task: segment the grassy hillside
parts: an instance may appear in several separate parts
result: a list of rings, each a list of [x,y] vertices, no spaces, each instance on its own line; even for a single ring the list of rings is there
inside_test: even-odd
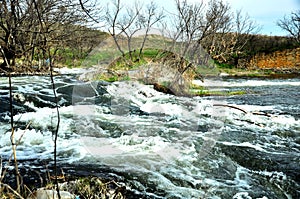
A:
[[[299,44],[295,43],[293,39],[289,37],[272,36],[260,35],[249,35],[249,40],[243,48],[239,51],[239,55],[234,54],[228,54],[226,61],[219,62],[218,58],[214,60],[217,65],[222,68],[246,68],[251,59],[256,55],[261,53],[268,54],[278,51],[289,49],[293,49],[299,47]],[[87,60],[92,61],[87,65],[95,65],[102,62],[100,61],[104,59],[106,63],[114,60],[121,56],[121,54],[118,49],[114,42],[111,38],[107,37],[105,41],[99,45],[100,47],[94,52],[90,53],[90,57],[87,58]],[[147,39],[145,44],[144,49],[155,49],[166,50],[171,51],[177,54],[182,54],[184,43],[180,42],[174,42],[169,38],[157,35],[149,35]],[[139,50],[143,41],[143,36],[133,37],[130,43],[130,50],[136,53],[140,51]],[[128,47],[127,38],[121,36],[118,40],[120,47],[124,52],[124,53],[128,53]],[[203,54],[210,54],[209,47],[211,46],[206,46],[205,41],[202,45],[203,49]],[[189,59],[188,56],[185,56],[186,59]],[[241,45],[240,43],[235,45]],[[212,54],[211,57],[215,57]]]

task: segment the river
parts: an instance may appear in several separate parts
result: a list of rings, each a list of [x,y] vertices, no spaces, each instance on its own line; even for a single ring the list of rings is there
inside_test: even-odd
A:
[[[152,86],[130,81],[109,83],[101,81],[85,83],[78,80],[78,73],[68,73],[55,77],[59,104],[60,124],[58,142],[58,160],[60,165],[75,165],[88,175],[94,175],[101,171],[103,175],[112,176],[125,182],[128,190],[145,198],[262,198],[300,198],[300,108],[299,104],[300,94],[300,78],[284,79],[237,78],[224,77],[217,79],[206,79],[204,83],[196,82],[212,90],[235,91],[245,91],[245,95],[194,97],[177,97],[155,91]],[[16,140],[20,140],[17,147],[17,156],[22,167],[45,167],[45,162],[51,162],[53,158],[53,139],[52,130],[56,127],[57,117],[50,78],[42,76],[13,77],[14,113]],[[4,167],[11,168],[7,163],[11,153],[8,81],[7,77],[0,77],[0,154],[3,160]]]

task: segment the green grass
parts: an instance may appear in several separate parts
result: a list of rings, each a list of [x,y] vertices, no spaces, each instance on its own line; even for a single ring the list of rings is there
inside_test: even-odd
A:
[[[141,54],[140,54],[139,50],[135,50],[130,52],[128,52],[123,56],[121,56],[114,60],[109,66],[110,69],[116,70],[125,69],[130,70],[135,69],[142,65],[143,65],[156,58],[160,51],[161,50],[153,49],[144,49]]]
[[[235,68],[235,66],[227,63],[219,63],[218,61],[214,61],[217,67],[217,68],[224,69],[231,69]]]
[[[96,50],[89,53],[87,57],[83,60],[82,65],[84,67],[91,67],[96,65],[103,64],[111,63],[115,58],[120,56],[120,52],[116,51],[118,50],[108,49],[96,49]]]
[[[146,58],[153,59],[157,57],[161,50],[155,49],[145,49],[142,54],[143,57]]]
[[[65,66],[69,68],[78,67],[80,67],[82,63],[86,56],[86,54],[78,50],[71,49],[69,48],[64,48],[66,49],[61,49],[56,52],[55,56],[59,65]]]
[[[191,90],[205,90],[205,87],[200,85],[194,84],[193,83],[190,87]]]
[[[247,92],[242,90],[236,91],[224,91],[208,90],[203,89],[197,90],[199,89],[195,89],[190,91],[193,94],[191,95],[200,96],[225,96],[242,95],[247,94]]]
[[[129,81],[130,79],[130,77],[126,75],[123,76],[113,75],[100,74],[98,75],[93,79],[96,80],[101,80],[109,82],[122,81]]]

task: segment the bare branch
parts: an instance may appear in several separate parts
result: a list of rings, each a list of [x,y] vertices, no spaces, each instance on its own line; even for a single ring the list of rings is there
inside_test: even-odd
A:
[[[88,11],[84,4],[82,0],[79,0],[79,1],[81,8],[89,18],[91,18],[94,22],[99,23],[99,21],[95,19],[96,18],[91,15],[89,9]]]
[[[277,25],[284,30],[288,32],[289,35],[293,37],[298,44],[300,44],[300,10],[294,12],[292,12],[290,16],[286,16],[282,19],[277,22]]]
[[[122,8],[120,0],[115,0],[117,1],[113,2],[114,9],[115,10],[111,11],[108,6],[107,9],[105,19],[109,27],[108,30],[110,34],[113,38],[116,45],[119,51],[120,51],[123,57],[125,54],[120,45],[118,40],[119,40],[120,33],[117,34],[117,27],[118,19],[120,12]]]
[[[140,13],[139,20],[138,18],[140,26],[144,28],[145,32],[144,31],[143,40],[140,49],[139,53],[139,57],[141,56],[143,49],[145,45],[146,41],[148,37],[149,32],[154,25],[161,21],[162,21],[165,16],[162,11],[163,10],[159,11],[158,8],[158,6],[152,1],[146,6],[146,10],[144,12]]]
[[[17,187],[17,190],[20,194],[20,185],[21,187],[20,181],[21,183],[20,175],[19,171],[17,158],[16,151],[15,135],[14,124],[14,120],[13,115],[14,117],[13,102],[12,84],[12,81],[11,74],[9,71],[9,79],[8,77],[9,83],[9,93],[10,111],[10,118],[11,132],[10,141],[11,139],[12,151],[13,153],[15,170]],[[4,57],[4,58],[7,63],[8,67],[10,67],[8,62],[5,56],[5,54],[1,46],[0,45],[0,50]]]
[[[42,38],[47,38],[47,44],[51,46],[56,52],[58,47],[59,48],[69,47],[70,40],[76,40],[77,32],[78,31],[82,30],[83,25],[91,25],[90,17],[98,20],[96,11],[102,11],[98,6],[96,8],[96,0],[81,0],[77,1],[63,0],[34,0],[19,1],[17,0],[8,0],[0,2],[0,44],[4,50],[7,58],[11,66],[15,66],[15,58],[22,60],[22,65],[20,68],[28,67],[24,70],[31,71],[32,69],[32,65],[43,61],[48,58],[43,57],[42,49],[46,42]],[[42,67],[37,69],[47,71],[47,67],[44,63]],[[7,65],[5,61],[1,66],[2,69],[6,69]],[[44,29],[40,29],[40,21],[42,21]],[[39,8],[39,12],[35,11]],[[87,13],[91,16],[87,17]]]

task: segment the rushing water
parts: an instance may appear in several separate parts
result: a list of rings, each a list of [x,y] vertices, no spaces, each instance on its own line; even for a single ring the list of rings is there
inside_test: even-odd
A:
[[[58,162],[84,166],[89,165],[86,172],[93,176],[92,169],[105,167],[109,173],[125,181],[129,189],[147,198],[288,198],[300,198],[300,125],[299,121],[300,113],[299,101],[300,97],[300,79],[246,79],[240,78],[208,79],[203,83],[207,88],[227,91],[244,90],[247,94],[243,95],[220,97],[177,97],[157,92],[150,86],[134,82],[117,82],[113,83],[99,82],[84,83],[78,80],[75,73],[55,77],[60,109],[60,123],[58,143]],[[52,132],[56,125],[57,117],[49,77],[13,77],[14,107],[14,115],[16,139],[20,140],[17,149],[17,156],[24,166],[33,164],[38,165],[53,158],[53,137]],[[0,148],[0,152],[5,166],[11,154],[8,79],[1,76],[0,81]]]

